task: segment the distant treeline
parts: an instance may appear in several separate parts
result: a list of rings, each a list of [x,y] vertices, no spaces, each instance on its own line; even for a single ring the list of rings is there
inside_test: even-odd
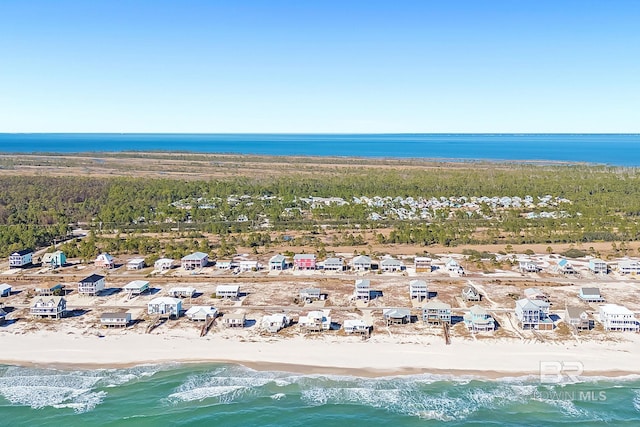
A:
[[[0,176],[0,255],[5,256],[18,248],[47,246],[66,235],[71,224],[86,223],[97,231],[117,230],[126,236],[139,231],[209,232],[224,236],[234,233],[254,233],[266,218],[274,231],[303,230],[317,233],[321,224],[350,231],[355,223],[362,229],[392,228],[390,233],[376,233],[378,243],[411,243],[419,245],[439,244],[452,245],[482,243],[542,243],[612,241],[632,241],[640,239],[640,177],[636,169],[579,166],[541,166],[496,164],[494,168],[481,168],[476,171],[471,163],[468,167],[416,169],[403,170],[391,168],[376,169],[352,167],[336,170],[335,174],[316,177],[294,173],[265,179],[237,177],[205,181],[182,181],[173,179]],[[573,202],[562,206],[570,217],[527,219],[519,209],[497,210],[490,219],[444,213],[429,223],[423,221],[371,220],[365,205],[328,206],[305,214],[285,209],[296,206],[294,199],[302,197],[341,197],[350,202],[354,196],[426,197],[475,196],[542,196],[547,194],[567,198]],[[221,204],[214,209],[180,208],[170,205],[178,200],[225,198],[232,195],[252,195],[251,203]],[[235,221],[240,216],[247,218],[244,222]],[[363,244],[351,236],[354,245]],[[155,241],[150,247],[158,250]]]

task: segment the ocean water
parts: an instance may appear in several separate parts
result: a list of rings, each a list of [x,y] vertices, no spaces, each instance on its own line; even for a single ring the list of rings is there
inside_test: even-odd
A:
[[[0,134],[0,152],[24,153],[31,152],[63,153],[105,151],[114,152],[130,150],[143,151],[189,151],[196,152],[274,155],[348,156],[387,158],[414,158],[480,160],[584,162],[622,166],[640,166],[640,135],[636,134]]]
[[[640,380],[636,377],[622,380],[593,379],[565,385],[542,385],[533,377],[485,381],[467,377],[457,378],[429,375],[363,378],[349,376],[309,375],[254,370],[238,365],[209,364],[203,365],[147,365],[124,369],[70,370],[0,366],[0,426],[148,426],[169,425],[192,426],[214,425],[225,426],[381,426],[486,425],[557,426],[578,423],[584,426],[599,426],[605,423],[618,426],[640,426]]]

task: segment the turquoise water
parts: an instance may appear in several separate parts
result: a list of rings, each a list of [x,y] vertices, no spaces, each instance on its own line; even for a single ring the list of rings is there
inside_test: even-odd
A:
[[[0,366],[0,426],[36,425],[41,426],[148,426],[169,425],[192,426],[212,425],[229,426],[326,426],[343,425],[360,426],[489,425],[554,426],[578,423],[588,426],[601,424],[637,426],[640,422],[640,382],[638,378],[614,381],[602,379],[564,385],[540,385],[535,378],[514,378],[495,381],[427,375],[369,378],[256,371],[237,365],[166,365],[104,370],[62,370]]]
[[[625,166],[640,166],[640,135],[626,134],[374,134],[182,134],[0,134],[0,152],[41,152],[62,153],[96,151],[108,151],[113,152],[129,150],[146,151],[191,151],[195,152],[276,155],[345,156],[479,160],[525,160],[598,163]]]

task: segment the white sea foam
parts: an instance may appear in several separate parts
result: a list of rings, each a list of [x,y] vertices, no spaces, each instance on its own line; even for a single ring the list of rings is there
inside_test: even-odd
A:
[[[271,399],[276,400],[280,400],[287,396],[283,393],[277,393],[272,395],[271,394]]]
[[[640,412],[640,390],[634,390],[633,406],[637,412]]]

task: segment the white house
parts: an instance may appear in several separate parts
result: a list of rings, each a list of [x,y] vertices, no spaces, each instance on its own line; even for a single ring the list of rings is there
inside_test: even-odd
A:
[[[192,298],[196,292],[196,289],[192,287],[172,287],[168,292],[169,296],[176,298]]]
[[[589,260],[589,269],[592,273],[597,274],[607,274],[608,272],[608,266],[606,262],[600,259],[593,259]]]
[[[387,326],[403,324],[410,323],[411,317],[410,310],[405,308],[390,308],[386,309],[383,309],[383,318],[385,319]]]
[[[169,270],[173,267],[174,261],[173,259],[165,258],[161,258],[157,260],[156,260],[154,264],[154,269],[160,271],[164,271]]]
[[[433,323],[437,324],[446,323],[451,323],[451,307],[449,304],[441,302],[436,300],[432,300],[427,303],[423,306],[422,312],[423,322],[428,323]]]
[[[66,256],[63,251],[58,250],[52,253],[47,253],[43,255],[42,260],[42,266],[48,266],[52,268],[58,268],[66,264]]]
[[[380,263],[380,269],[385,272],[392,272],[401,271],[405,269],[405,266],[403,262],[399,260],[392,258],[384,258]]]
[[[157,315],[161,317],[175,318],[179,318],[181,313],[182,307],[182,302],[180,299],[168,297],[159,297],[155,298],[148,302],[148,315]]]
[[[557,264],[557,271],[563,274],[577,274],[577,272],[569,261],[565,259],[561,259]]]
[[[290,324],[290,320],[289,317],[281,313],[268,315],[263,316],[261,324],[262,329],[266,330],[272,333],[276,333]]]
[[[370,326],[366,324],[364,320],[360,319],[346,319],[343,324],[343,328],[346,334],[368,334],[370,331]]]
[[[9,285],[5,283],[6,284],[0,284],[0,297],[6,297],[10,296],[12,289],[13,288]]]
[[[309,332],[319,332],[325,330],[329,330],[331,327],[331,317],[329,316],[330,310],[325,310],[319,311],[311,311],[305,316],[300,316],[298,322],[301,330]]]
[[[601,294],[599,288],[595,287],[585,287],[580,289],[579,298],[587,302],[604,302],[604,299]]]
[[[462,266],[454,259],[453,258],[449,258],[445,265],[446,270],[453,273],[460,274],[460,275],[464,274],[464,270]]]
[[[131,313],[125,312],[111,312],[107,313],[103,313],[100,318],[100,322],[102,326],[107,327],[125,327],[131,323]]]
[[[246,315],[243,313],[226,313],[222,319],[222,323],[227,327],[244,327],[246,322]]]
[[[33,250],[29,249],[24,249],[11,253],[9,257],[9,268],[20,268],[28,266],[32,264]]]
[[[427,282],[423,280],[411,280],[409,284],[410,298],[413,299],[417,299],[421,301],[428,298],[428,289]]]
[[[640,263],[634,260],[623,260],[618,262],[618,270],[620,274],[632,274],[634,275],[640,273]]]
[[[357,279],[355,282],[354,299],[359,300],[369,301],[371,297],[370,280],[368,279]]]
[[[605,330],[610,331],[630,331],[637,332],[640,326],[632,311],[623,306],[612,304],[607,304],[600,306],[599,311],[600,321],[603,325]]]
[[[495,330],[495,321],[487,311],[483,308],[477,305],[473,305],[467,314],[463,315],[463,320],[465,324],[471,332],[482,332],[491,331]]]
[[[93,274],[78,282],[78,293],[82,295],[88,295],[95,296],[99,294],[99,292],[105,289],[105,277],[97,274]]]
[[[182,268],[186,270],[193,270],[197,269],[202,268],[208,265],[209,260],[208,255],[202,252],[196,252],[181,258],[181,264]]]
[[[239,268],[241,272],[256,271],[260,270],[260,266],[257,260],[241,260],[239,263]]]
[[[129,260],[126,265],[127,270],[140,270],[144,268],[145,266],[145,260],[142,258],[135,258]]]
[[[286,257],[281,254],[277,254],[270,258],[269,263],[269,270],[284,270],[286,267]]]
[[[337,271],[339,272],[344,271],[344,263],[343,259],[335,257],[330,257],[332,258],[328,258],[324,261],[323,266],[324,271]]]
[[[307,289],[302,289],[300,292],[300,299],[303,301],[321,300],[321,290],[318,288],[305,288]]]
[[[63,317],[66,310],[66,301],[63,297],[57,296],[49,296],[45,297],[36,297],[33,301],[30,308],[30,314],[35,317],[48,318],[53,318],[58,319]]]
[[[205,321],[210,318],[216,318],[218,315],[218,311],[215,307],[207,306],[192,306],[185,312],[185,316],[189,319],[193,321]]]
[[[416,272],[431,272],[432,260],[431,258],[427,257],[415,257],[414,262],[414,267]]]
[[[522,329],[552,330],[554,325],[552,320],[548,317],[549,309],[549,303],[542,300],[532,300],[525,298],[516,301],[515,314]]]
[[[522,272],[538,273],[542,268],[536,262],[529,260],[519,260],[519,270]]]
[[[216,298],[230,298],[234,299],[239,297],[239,293],[240,285],[218,285],[216,288]]]
[[[144,280],[135,280],[130,282],[123,287],[123,289],[127,294],[129,300],[134,296],[140,295],[149,290],[149,282]]]
[[[94,262],[95,266],[99,268],[111,269],[115,267],[115,262],[114,257],[110,255],[107,253],[103,253],[99,255],[98,255]]]
[[[371,269],[372,262],[370,257],[365,255],[359,255],[361,256],[357,256],[352,260],[351,264],[354,271],[367,271]]]
[[[535,300],[546,301],[548,300],[548,296],[540,290],[536,288],[528,288],[524,290],[524,297],[530,300]]]

